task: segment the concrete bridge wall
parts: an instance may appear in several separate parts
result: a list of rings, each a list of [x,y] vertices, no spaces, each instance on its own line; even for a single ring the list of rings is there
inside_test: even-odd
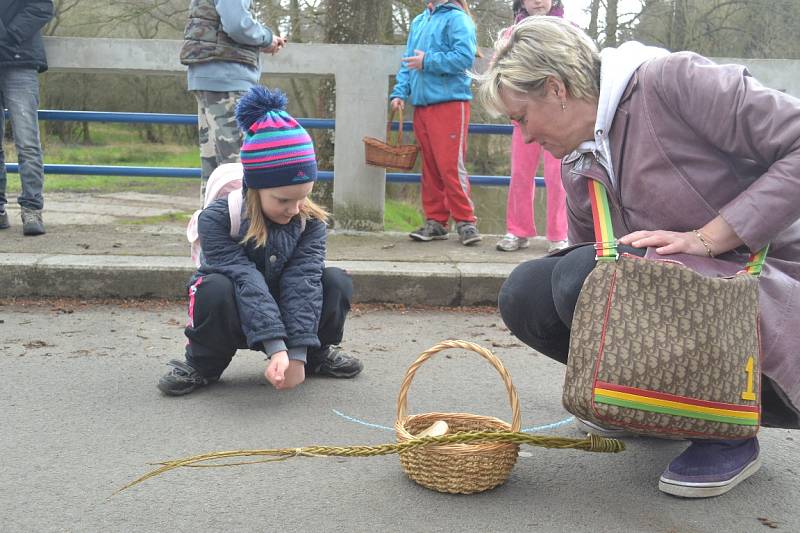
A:
[[[333,75],[336,83],[334,213],[338,222],[345,228],[368,230],[382,230],[385,189],[385,171],[364,164],[362,139],[365,135],[381,137],[385,134],[388,103],[388,77],[395,73],[404,50],[403,46],[302,44],[293,43],[277,55],[264,57],[262,63],[264,73],[272,76],[313,75]],[[152,75],[183,72],[186,68],[178,62],[180,40],[152,40],[46,37],[45,42],[50,70],[66,72],[120,72]],[[800,97],[800,60],[757,60],[724,58],[717,61],[745,64],[764,84]],[[490,52],[486,49],[484,56],[489,58]]]

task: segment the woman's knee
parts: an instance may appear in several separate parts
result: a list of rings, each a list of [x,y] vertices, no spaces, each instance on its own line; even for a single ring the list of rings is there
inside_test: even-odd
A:
[[[548,300],[552,300],[552,294],[550,288],[550,281],[552,270],[558,258],[545,257],[520,264],[512,272],[501,287],[498,298],[498,305],[502,318],[511,331],[517,336],[524,329],[530,329],[531,321],[536,321],[539,316],[542,305],[547,306]]]

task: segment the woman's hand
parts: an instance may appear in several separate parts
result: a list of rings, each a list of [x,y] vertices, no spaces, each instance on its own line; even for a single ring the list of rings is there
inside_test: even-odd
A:
[[[400,98],[393,98],[391,101],[391,108],[393,111],[402,110],[404,109],[404,100]]]
[[[619,239],[619,243],[637,248],[654,247],[658,254],[665,255],[680,253],[702,256],[707,256],[708,252],[705,246],[694,232],[677,232],[659,230],[655,231],[636,231],[624,236]]]
[[[304,363],[301,361],[288,359],[288,355],[286,351],[283,351],[273,354],[265,371],[265,378],[278,390],[290,389],[303,382],[305,377],[304,368]]]
[[[687,232],[676,232],[660,230],[656,231],[639,231],[633,232],[619,239],[619,243],[637,248],[650,247],[655,247],[658,254],[665,255],[679,253],[713,257],[734,249],[744,244],[732,228],[721,216],[717,216],[704,226],[695,230]]]

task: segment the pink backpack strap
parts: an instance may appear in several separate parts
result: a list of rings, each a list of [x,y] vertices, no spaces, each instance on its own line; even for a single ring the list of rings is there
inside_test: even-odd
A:
[[[241,225],[241,214],[243,199],[243,194],[242,189],[235,189],[228,194],[228,206],[231,225],[230,234],[232,238],[237,239]]]

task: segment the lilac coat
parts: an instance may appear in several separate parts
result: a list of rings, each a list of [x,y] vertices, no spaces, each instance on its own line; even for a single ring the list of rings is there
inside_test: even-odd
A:
[[[800,407],[800,100],[762,86],[740,65],[718,65],[694,53],[682,52],[649,61],[639,68],[629,83],[617,109],[609,136],[612,162],[619,186],[611,189],[607,174],[591,155],[563,164],[562,177],[567,195],[570,243],[595,241],[586,179],[600,180],[609,192],[614,233],[618,237],[637,230],[689,231],[702,226],[721,214],[751,251],[772,243],[760,281],[761,328],[763,357],[762,372],[776,382],[795,408]],[[747,258],[747,249],[720,256],[744,264]]]

